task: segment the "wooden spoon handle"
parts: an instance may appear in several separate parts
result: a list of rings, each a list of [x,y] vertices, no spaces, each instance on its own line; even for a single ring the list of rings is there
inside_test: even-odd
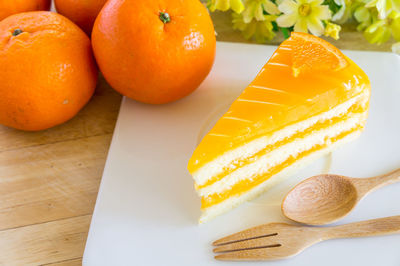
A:
[[[392,216],[394,217],[389,217],[371,220],[354,223],[339,226],[323,228],[323,239],[344,238],[348,238],[361,237],[383,235],[392,234],[396,234],[400,233],[400,216]]]
[[[384,186],[395,183],[400,182],[400,168],[398,169],[386,174],[370,178],[361,178],[353,179],[354,184],[355,184],[360,195],[360,196],[364,196],[364,195],[377,189]]]

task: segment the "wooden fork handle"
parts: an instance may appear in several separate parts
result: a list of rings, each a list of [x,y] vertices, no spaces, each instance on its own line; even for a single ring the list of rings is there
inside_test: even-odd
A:
[[[350,238],[361,237],[382,235],[395,234],[400,234],[400,216],[393,216],[389,217],[371,220],[354,223],[338,226],[332,227],[322,228],[323,232],[323,239],[346,238]]]

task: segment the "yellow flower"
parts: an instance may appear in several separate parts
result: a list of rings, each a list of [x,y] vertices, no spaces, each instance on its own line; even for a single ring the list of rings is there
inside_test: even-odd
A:
[[[392,50],[393,52],[399,54],[400,56],[400,42],[398,42],[392,45]]]
[[[330,22],[328,22],[325,28],[324,36],[335,38],[333,39],[337,40],[339,39],[339,33],[341,29],[341,26]]]
[[[322,5],[323,0],[284,0],[278,7],[280,11],[285,13],[277,18],[277,24],[281,27],[290,27],[294,25],[294,31],[301,32],[308,32],[308,29],[313,35],[319,36],[324,33],[324,26],[321,20],[327,20],[331,18],[331,13],[327,5]]]
[[[378,10],[378,18],[380,19],[384,19],[393,11],[395,11],[400,12],[400,0],[370,0],[366,5],[367,8],[374,7]]]
[[[276,15],[280,13],[277,6],[271,1],[269,0],[249,0],[245,2],[246,6],[246,7],[243,13],[243,19],[245,23],[248,23],[253,19],[260,21],[264,20],[264,10],[270,14],[272,15]]]
[[[373,15],[374,11],[376,14],[376,11],[365,7],[365,6],[362,5],[355,9],[353,16],[354,15],[355,20],[360,23],[357,27],[358,32],[359,31],[362,31],[372,24],[373,20]]]
[[[242,14],[232,13],[233,28],[242,31],[243,36],[247,39],[251,39],[252,38],[256,41],[260,43],[264,43],[270,40],[272,40],[275,36],[273,29],[272,21],[276,20],[276,16],[270,15],[263,15],[263,20],[256,20],[254,19],[248,23],[245,23]]]
[[[400,13],[393,12],[385,19],[377,20],[368,27],[366,29],[364,33],[365,38],[371,43],[381,44],[389,40],[392,35],[396,41],[400,41]]]
[[[216,10],[226,11],[230,9],[231,9],[237,13],[241,13],[244,9],[244,6],[242,1],[240,0],[207,0],[207,7],[208,7],[210,11],[214,12]]]

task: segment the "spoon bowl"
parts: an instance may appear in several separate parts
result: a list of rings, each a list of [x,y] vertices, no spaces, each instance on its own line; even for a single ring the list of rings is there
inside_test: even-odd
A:
[[[288,218],[297,222],[312,225],[321,225],[334,222],[342,218],[352,211],[359,201],[368,193],[380,187],[400,181],[400,169],[399,169],[388,174],[370,178],[352,178],[339,175],[329,174],[318,175],[305,180],[300,183],[296,186],[287,194],[282,203],[282,212]]]
[[[284,200],[282,205],[282,209],[285,216],[293,220],[306,224],[314,225],[325,224],[339,219],[343,217],[353,209],[357,203],[357,190],[351,179],[338,175],[318,175],[304,181],[299,184],[293,189],[288,194]]]

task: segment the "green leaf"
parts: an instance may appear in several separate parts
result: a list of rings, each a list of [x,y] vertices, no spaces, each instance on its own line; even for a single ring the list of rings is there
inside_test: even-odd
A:
[[[280,28],[281,31],[285,39],[288,39],[290,36],[290,30],[287,28]]]
[[[274,21],[271,22],[273,27],[273,31],[277,32],[278,30],[279,32],[279,28],[276,22]]]
[[[331,10],[333,14],[337,13],[341,7],[340,5],[336,4],[337,3],[333,0],[325,0],[323,3],[323,5],[328,5],[330,10]]]

